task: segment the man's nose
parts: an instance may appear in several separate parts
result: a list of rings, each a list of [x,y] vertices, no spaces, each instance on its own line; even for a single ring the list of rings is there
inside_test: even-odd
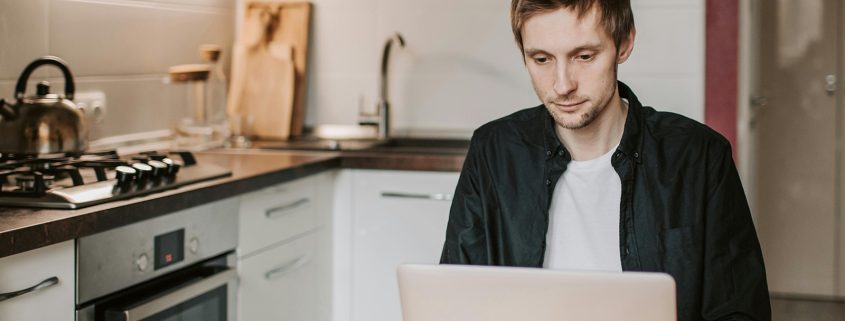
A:
[[[565,63],[559,63],[556,67],[554,89],[555,93],[559,96],[569,95],[577,89],[577,83],[574,78],[571,68],[568,68]]]

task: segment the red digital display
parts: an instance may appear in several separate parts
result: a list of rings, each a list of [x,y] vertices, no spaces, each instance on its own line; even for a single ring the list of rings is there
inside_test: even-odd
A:
[[[184,239],[184,229],[180,229],[175,231],[156,236],[154,241],[155,269],[156,270],[181,262],[184,258],[184,250],[185,246]]]

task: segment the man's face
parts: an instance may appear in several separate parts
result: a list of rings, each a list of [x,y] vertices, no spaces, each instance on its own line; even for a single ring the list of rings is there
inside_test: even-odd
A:
[[[628,58],[633,37],[621,45],[618,54],[614,43],[601,24],[595,8],[579,19],[575,11],[568,9],[560,9],[534,15],[525,22],[522,31],[525,62],[537,95],[545,105],[559,126],[568,129],[578,129],[586,127],[602,113],[615,95],[616,91],[616,66]]]

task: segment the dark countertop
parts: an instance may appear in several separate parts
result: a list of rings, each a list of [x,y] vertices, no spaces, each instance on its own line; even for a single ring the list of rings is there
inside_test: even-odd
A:
[[[300,151],[277,151],[246,149],[214,150],[196,153],[198,162],[215,164],[232,170],[230,177],[189,185],[175,189],[126,200],[111,202],[75,210],[60,210],[0,207],[0,258],[45,246],[81,237],[206,203],[211,200],[234,196],[327,170],[345,168],[439,171],[460,171],[467,149],[452,148],[439,150],[393,151],[318,152]]]

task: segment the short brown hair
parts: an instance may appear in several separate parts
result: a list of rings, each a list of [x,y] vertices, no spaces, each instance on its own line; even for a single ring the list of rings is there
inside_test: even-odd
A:
[[[522,30],[525,22],[534,15],[559,9],[572,8],[577,13],[579,18],[590,12],[594,6],[598,5],[600,16],[600,21],[603,25],[605,30],[613,39],[617,49],[627,37],[634,27],[634,20],[629,0],[512,0],[511,9],[511,22],[514,35],[521,52],[524,50],[523,45]]]

